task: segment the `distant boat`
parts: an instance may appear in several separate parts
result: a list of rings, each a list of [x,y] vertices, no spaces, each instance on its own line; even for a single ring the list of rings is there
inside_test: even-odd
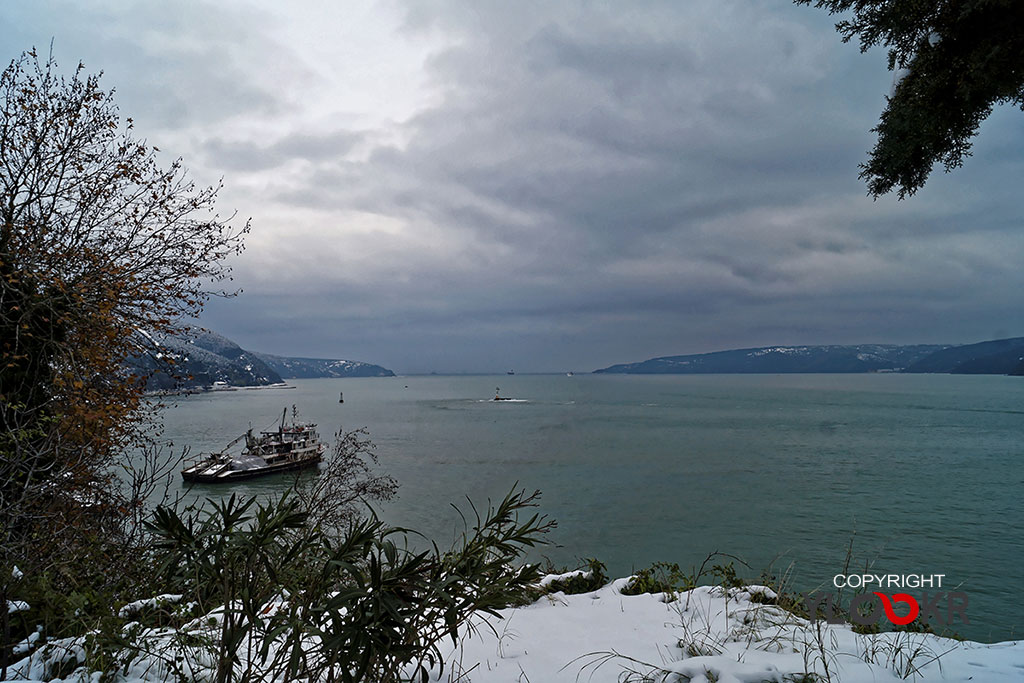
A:
[[[224,483],[249,479],[259,476],[314,467],[321,461],[327,446],[320,440],[314,423],[299,423],[296,419],[296,411],[293,405],[293,417],[291,425],[286,424],[287,409],[285,409],[279,428],[275,431],[265,431],[254,437],[251,429],[230,443],[222,452],[211,454],[195,462],[181,471],[184,481],[202,483]],[[246,447],[240,455],[231,455],[226,451],[243,439],[247,442]]]
[[[513,375],[515,374],[514,370],[510,370],[512,369],[508,370],[506,374],[509,375]]]
[[[496,389],[496,394],[493,400],[494,401],[510,401],[514,399],[506,397],[501,397],[500,394],[500,387]]]
[[[574,375],[575,374],[571,371],[570,371],[566,373],[567,378],[568,377],[573,377]]]

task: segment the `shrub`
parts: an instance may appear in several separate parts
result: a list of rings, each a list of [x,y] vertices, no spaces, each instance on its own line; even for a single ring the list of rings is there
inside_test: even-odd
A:
[[[685,574],[676,563],[656,562],[649,567],[639,570],[621,592],[626,595],[639,595],[645,593],[665,593],[673,595],[677,592],[693,589],[696,585],[697,577]]]
[[[266,504],[234,498],[213,505],[207,513],[192,511],[184,516],[169,508],[160,508],[151,524],[163,590],[180,593],[213,615],[216,629],[208,629],[207,654],[215,664],[217,682],[258,676],[354,681],[394,681],[413,674],[426,681],[429,669],[445,667],[440,644],[446,639],[457,642],[459,631],[473,613],[493,614],[521,596],[540,578],[537,565],[519,565],[523,550],[539,543],[553,524],[535,513],[522,522],[519,514],[536,505],[537,493],[512,492],[480,515],[450,550],[412,551],[404,542],[407,532],[373,519],[354,520],[344,534],[329,534],[311,525],[292,493]],[[158,653],[151,649],[143,654],[164,658],[169,665],[191,655],[183,650]],[[146,648],[125,638],[111,638],[104,646],[110,649]]]
[[[608,583],[609,579],[606,573],[606,565],[595,558],[587,558],[579,568],[582,572],[551,581],[546,587],[545,593],[562,592],[568,595],[592,592],[599,589]],[[553,571],[548,573],[569,574],[567,568],[559,572]]]

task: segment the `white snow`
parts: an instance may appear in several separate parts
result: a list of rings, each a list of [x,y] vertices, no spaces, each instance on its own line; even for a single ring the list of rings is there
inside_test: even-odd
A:
[[[36,630],[28,635],[28,637],[19,643],[13,646],[12,651],[12,655],[22,655],[31,651],[40,638],[42,633],[43,628],[42,625],[38,625]]]
[[[151,334],[145,330],[141,328],[135,328],[137,332],[138,332],[144,336],[155,346],[159,347],[161,346],[160,342],[153,338]]]
[[[548,574],[539,581],[537,585],[541,588],[548,588],[553,583],[557,581],[563,581],[575,577],[589,578],[593,572],[581,570],[575,570],[559,574]]]
[[[118,611],[118,616],[123,618],[134,614],[147,607],[157,607],[180,602],[183,596],[180,594],[162,594],[152,598],[136,601],[125,605]]]
[[[995,683],[1024,680],[1024,641],[989,644],[961,642],[932,635],[900,632],[860,636],[845,625],[812,624],[777,607],[752,601],[757,592],[772,597],[770,589],[754,586],[736,590],[707,585],[679,594],[622,595],[620,591],[630,579],[620,579],[596,591],[578,595],[548,594],[529,606],[501,610],[501,619],[481,617],[463,629],[459,647],[448,647],[444,675],[434,673],[430,681],[469,683],[618,683],[622,681],[750,683],[784,683],[805,680],[834,683],[881,683],[907,680],[925,683],[960,681]],[[83,659],[80,640],[68,640],[43,646],[8,670],[8,675],[19,680],[45,680],[45,661]],[[172,681],[173,672],[154,656],[142,656],[115,680],[128,683],[145,680]],[[143,629],[135,624],[135,638],[166,659],[183,642],[167,629]],[[211,679],[214,660],[205,653],[193,652],[185,658],[190,679]],[[219,611],[185,624],[183,632],[215,634]],[[66,680],[88,681],[93,673],[81,667]],[[279,608],[288,597],[279,596],[265,606],[268,614]],[[580,573],[545,577],[543,585]]]
[[[8,611],[9,615],[10,614],[23,611],[27,611],[30,609],[30,605],[26,602],[22,601],[7,601]]]
[[[773,353],[793,355],[808,355],[808,347],[773,347],[754,351],[748,353],[747,357],[758,357]]]
[[[526,607],[502,611],[503,620],[489,620],[491,628],[476,628],[451,655],[453,678],[463,671],[473,683],[567,682],[672,681],[750,683],[800,680],[801,675],[812,672],[833,683],[874,683],[907,679],[928,683],[942,681],[1024,681],[1024,641],[986,645],[912,633],[856,634],[846,625],[813,625],[777,607],[750,601],[755,592],[774,598],[772,590],[762,587],[725,591],[719,587],[700,587],[672,598],[664,594],[625,596],[618,591],[628,580],[619,580],[597,591],[579,595],[551,594]]]

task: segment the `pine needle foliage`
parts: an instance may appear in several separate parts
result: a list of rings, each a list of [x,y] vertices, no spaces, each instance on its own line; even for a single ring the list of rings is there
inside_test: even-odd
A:
[[[923,187],[935,164],[942,164],[947,172],[963,165],[979,127],[999,103],[1024,107],[1024,3],[1012,0],[794,0],[798,4],[811,5],[845,17],[835,25],[845,43],[858,38],[862,52],[879,45],[888,49],[888,67],[901,73],[876,128],[877,142],[859,176],[867,182],[869,194],[877,197],[895,190],[901,200]]]

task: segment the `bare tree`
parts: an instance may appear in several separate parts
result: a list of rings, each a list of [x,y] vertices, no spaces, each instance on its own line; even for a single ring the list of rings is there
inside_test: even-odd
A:
[[[372,503],[391,500],[397,492],[398,483],[392,476],[375,472],[378,460],[374,450],[374,445],[369,439],[365,430],[345,431],[340,429],[335,436],[335,442],[331,456],[327,458],[317,477],[295,486],[295,491],[303,510],[309,514],[311,526],[336,533],[342,532],[355,521],[363,517]]]

